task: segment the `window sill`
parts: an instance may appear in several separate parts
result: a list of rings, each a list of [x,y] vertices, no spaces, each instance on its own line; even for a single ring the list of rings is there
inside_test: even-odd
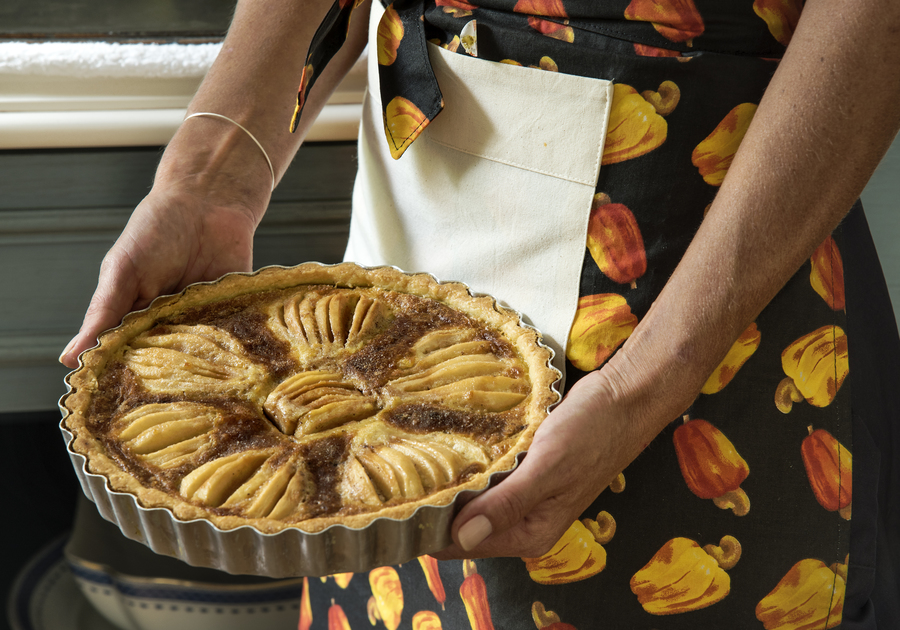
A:
[[[0,149],[160,146],[168,142],[183,119],[187,105],[214,57],[210,50],[188,45],[157,46],[140,44],[115,46],[115,53],[129,46],[127,64],[103,50],[95,61],[74,65],[71,60],[95,44],[67,44],[73,52],[61,55],[55,44],[31,44],[24,60],[20,43],[0,44],[0,82],[4,87],[0,96]],[[365,63],[361,58],[338,88],[308,134],[307,141],[356,140],[365,86]],[[192,50],[205,50],[189,63],[166,63],[165,51],[177,58],[192,54]]]

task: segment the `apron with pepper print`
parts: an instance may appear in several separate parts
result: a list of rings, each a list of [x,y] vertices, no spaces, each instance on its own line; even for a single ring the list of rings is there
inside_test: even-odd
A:
[[[800,13],[762,3],[724,9],[712,2],[534,0],[398,2],[385,10],[375,3],[370,31],[370,85],[360,137],[360,160],[347,260],[430,272],[443,280],[461,280],[527,314],[565,361],[568,384],[603,364],[635,328],[680,260],[719,187]],[[875,628],[872,602],[896,584],[897,555],[881,554],[876,579],[875,542],[886,535],[883,504],[896,483],[878,460],[898,444],[883,416],[897,401],[883,384],[900,373],[895,357],[888,363],[861,360],[880,348],[900,348],[860,207],[856,207],[734,345],[685,416],[670,425],[544,556],[439,563],[427,557],[396,567],[308,581],[299,628],[399,628],[427,629],[762,628]],[[728,14],[743,22],[739,37],[726,38],[706,17]],[[326,23],[343,32],[354,7],[338,3]],[[308,60],[302,89],[314,83],[321,41]],[[864,312],[885,322],[883,338],[860,324]],[[850,370],[849,347],[860,354]]]

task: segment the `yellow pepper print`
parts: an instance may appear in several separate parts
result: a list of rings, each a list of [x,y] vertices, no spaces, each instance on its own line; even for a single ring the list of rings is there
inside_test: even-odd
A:
[[[783,379],[776,389],[775,398],[776,407],[784,414],[791,412],[793,403],[804,400],[817,407],[825,407],[832,403],[849,371],[847,336],[840,327],[828,325],[820,328],[795,341],[782,352],[782,366],[787,377]]]
[[[376,36],[376,44],[378,64],[386,66],[393,64],[396,59],[399,46],[404,34],[404,28],[399,14],[390,4],[385,11],[378,25]]]
[[[398,159],[409,145],[417,138],[427,123],[426,117],[416,105],[407,99],[397,96],[390,101],[385,109],[385,132],[388,142],[389,149],[393,158]]]
[[[772,36],[784,46],[788,45],[798,22],[803,5],[803,0],[755,0],[753,4],[754,13],[765,21]]]
[[[697,145],[692,154],[692,162],[698,169],[705,182],[713,186],[721,185],[743,138],[757,109],[757,105],[750,103],[744,103],[733,108],[717,126],[710,135]]]
[[[758,620],[763,623],[765,630],[818,630],[837,627],[841,624],[846,585],[847,565],[836,563],[829,567],[819,560],[813,559],[803,559],[796,563],[780,581],[774,589],[760,601],[756,608],[755,613]]]
[[[369,610],[370,618],[380,619],[389,630],[396,630],[400,624],[404,603],[404,599],[399,575],[395,569],[389,566],[373,569],[369,574],[369,581],[373,595],[370,599]]]
[[[666,140],[668,128],[665,120],[646,99],[632,87],[625,84],[615,84],[606,139],[601,163],[605,165],[621,162],[641,156],[661,146]]]
[[[412,630],[443,630],[439,616],[434,611],[419,611],[412,617]]]
[[[701,389],[701,393],[706,394],[718,393],[728,385],[747,360],[753,355],[760,345],[761,335],[754,322],[742,333],[729,350],[726,356],[709,377]]]
[[[632,0],[624,12],[624,17],[629,20],[651,22],[659,34],[673,42],[685,42],[687,46],[691,46],[694,38],[702,34],[706,28],[701,16],[692,0]]]
[[[638,323],[637,317],[633,315],[624,297],[616,294],[597,294],[580,298],[574,320],[570,331],[566,355],[575,367],[583,371],[590,371],[595,369],[608,359],[617,348],[631,335]]]
[[[559,615],[555,612],[546,610],[543,602],[535,601],[532,605],[532,618],[535,624],[536,630],[577,630],[574,626],[560,621]]]
[[[710,552],[720,556],[727,565],[734,566],[740,556],[740,545],[732,537],[725,537],[720,547],[708,546],[708,551],[692,540],[680,537],[669,540],[640,571],[632,577],[630,585],[633,592],[646,612],[656,615],[676,614],[704,608],[724,599],[730,593],[730,577]]]
[[[558,66],[554,60],[547,56],[543,56],[540,60],[538,65],[529,65],[528,67],[535,69],[539,69],[547,71],[558,72],[559,70]],[[499,62],[502,63],[521,67],[524,65],[517,61],[510,59],[504,59]]]
[[[298,97],[296,106],[291,119],[290,128],[291,133],[295,132],[299,124],[301,114],[305,101],[307,87],[314,73],[314,68],[312,64],[306,64],[302,71],[300,84],[298,88]]]
[[[667,116],[672,113],[679,103],[681,94],[680,89],[674,82],[666,80],[661,83],[657,91],[647,90],[641,93],[644,99],[653,106],[657,113],[662,116]]]
[[[596,520],[588,519],[573,522],[564,534],[546,554],[535,558],[522,558],[532,580],[540,584],[551,585],[571,583],[587,579],[605,570],[607,554],[602,545],[608,543],[615,533],[615,520],[606,512],[600,512]]]

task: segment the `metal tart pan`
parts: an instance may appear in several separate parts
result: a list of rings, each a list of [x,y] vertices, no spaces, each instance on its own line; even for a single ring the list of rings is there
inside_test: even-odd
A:
[[[166,507],[145,508],[133,494],[113,490],[106,477],[89,471],[87,458],[73,449],[74,435],[65,425],[69,412],[64,403],[74,390],[69,379],[81,366],[66,377],[67,393],[58,401],[62,416],[60,427],[70,459],[86,497],[95,503],[102,517],[117,525],[126,537],[146,545],[156,553],[177,558],[193,566],[210,568],[232,573],[280,578],[323,576],[348,572],[365,572],[377,567],[405,563],[424,554],[439,552],[453,542],[450,534],[453,518],[465,503],[499,482],[517,467],[527,451],[519,452],[512,467],[491,473],[484,488],[473,490],[462,490],[446,505],[422,505],[409,517],[401,520],[384,517],[376,518],[360,529],[337,524],[317,532],[307,532],[297,528],[288,528],[276,533],[266,533],[248,525],[225,530],[204,519],[182,520]],[[560,375],[552,387],[557,401],[547,407],[548,413],[561,397],[558,390],[561,374],[552,364],[554,349],[539,341],[549,354],[547,365]],[[494,299],[494,306],[515,313],[524,329],[535,329],[523,321],[520,313],[499,304]],[[274,267],[266,267],[254,272],[233,275],[254,276]],[[468,291],[474,298],[486,296]],[[156,299],[149,307],[140,313],[153,309]],[[164,295],[157,300],[173,298]]]

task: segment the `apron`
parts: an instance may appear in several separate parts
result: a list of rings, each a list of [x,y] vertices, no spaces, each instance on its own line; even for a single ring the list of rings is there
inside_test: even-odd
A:
[[[463,281],[475,293],[487,293],[526,316],[555,352],[555,365],[563,372],[566,340],[578,305],[581,269],[589,215],[604,148],[612,94],[612,82],[504,64],[487,64],[428,43],[432,67],[445,100],[444,109],[398,161],[391,158],[384,134],[376,54],[369,54],[369,82],[359,140],[359,169],[354,189],[349,241],[344,259],[368,266],[394,265],[408,272],[428,272],[443,281]],[[543,115],[543,100],[547,94],[559,95],[559,110],[551,120]],[[375,41],[383,7],[375,1],[370,16],[370,41]]]
[[[565,365],[568,385],[606,361],[651,307],[701,224],[784,49],[790,30],[755,13],[749,3],[588,0],[437,0],[435,4],[396,0],[387,21],[374,1],[369,42],[389,41],[369,56],[369,84],[358,146],[360,166],[346,258],[365,265],[388,264],[466,283],[526,314]],[[427,558],[369,573],[309,580],[300,630],[318,627],[333,613],[351,628],[513,630],[617,630],[867,628],[897,626],[898,510],[894,508],[900,476],[888,463],[900,448],[899,341],[895,333],[865,325],[866,320],[893,321],[874,251],[858,204],[737,341],[687,413],[661,433],[624,472],[624,482],[601,495],[547,555],[537,559],[506,558],[436,563]],[[317,40],[333,51],[331,35],[344,33],[353,3],[336,2]],[[303,84],[307,89],[324,63],[313,45]],[[672,9],[668,24],[642,14],[645,5]],[[435,86],[416,64],[416,55],[432,69]]]

